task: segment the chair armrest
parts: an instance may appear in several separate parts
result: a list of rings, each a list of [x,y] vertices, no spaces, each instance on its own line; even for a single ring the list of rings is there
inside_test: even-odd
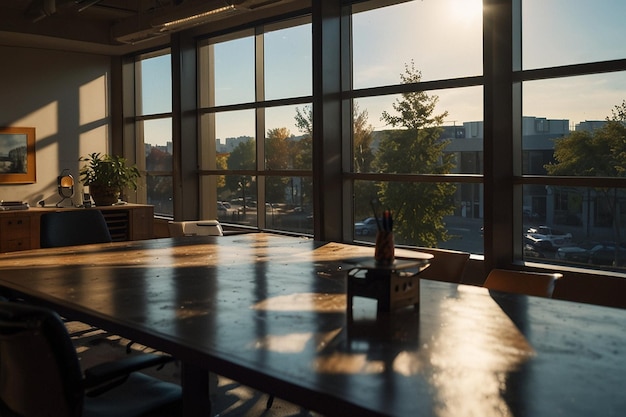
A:
[[[138,371],[155,366],[159,366],[174,361],[174,358],[168,355],[144,354],[139,354],[135,355],[130,355],[114,361],[102,363],[89,368],[84,371],[84,387],[87,389],[98,387],[107,383],[106,389],[102,390],[98,389],[98,394],[120,384],[126,379],[129,374]]]

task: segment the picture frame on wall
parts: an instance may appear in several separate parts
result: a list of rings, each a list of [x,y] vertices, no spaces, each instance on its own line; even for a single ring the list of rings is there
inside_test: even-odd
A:
[[[0,184],[23,184],[36,182],[35,133],[35,128],[31,127],[0,127]]]

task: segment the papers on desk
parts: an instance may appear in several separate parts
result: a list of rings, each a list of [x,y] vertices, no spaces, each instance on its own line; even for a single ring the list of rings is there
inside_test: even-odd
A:
[[[4,200],[0,201],[0,211],[17,210],[25,210],[29,208],[29,206],[27,202],[19,201],[7,201]]]

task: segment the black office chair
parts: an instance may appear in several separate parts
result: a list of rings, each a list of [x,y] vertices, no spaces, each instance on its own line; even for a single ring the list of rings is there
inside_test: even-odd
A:
[[[68,246],[98,243],[105,243],[113,241],[102,212],[98,210],[88,209],[81,209],[79,210],[58,211],[42,214],[40,222],[40,246],[44,248]]]
[[[98,210],[84,209],[78,210],[56,211],[43,214],[40,219],[40,248],[47,248],[99,243],[107,243],[112,241],[110,233],[102,212]],[[87,331],[94,331],[93,327]]]
[[[170,356],[141,354],[125,357],[119,361],[100,364],[82,372],[78,357],[64,325],[59,316],[51,310],[22,303],[0,301],[0,414],[24,417],[46,416],[67,417],[84,417],[107,416],[125,417],[159,415],[179,415],[181,408],[181,389],[179,385],[157,379],[136,371],[153,366],[159,366],[171,360]]]

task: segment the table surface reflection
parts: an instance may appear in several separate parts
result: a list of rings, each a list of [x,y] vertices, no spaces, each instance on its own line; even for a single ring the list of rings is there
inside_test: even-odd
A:
[[[622,390],[626,383],[626,310],[492,292],[476,287],[421,279],[419,309],[410,308],[377,316],[373,300],[356,298],[352,319],[346,313],[346,270],[352,266],[345,260],[373,256],[373,248],[261,233],[242,235],[149,240],[0,254],[0,286],[52,307],[64,315],[84,321],[179,357],[187,367],[209,370],[327,415],[396,416],[622,416],[626,406]],[[407,250],[401,255],[420,256]]]

